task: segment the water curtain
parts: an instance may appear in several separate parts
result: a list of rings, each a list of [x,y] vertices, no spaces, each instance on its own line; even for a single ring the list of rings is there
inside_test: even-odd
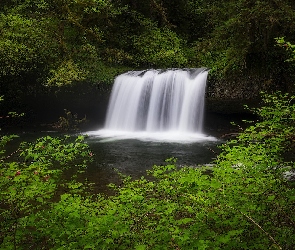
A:
[[[181,69],[159,70],[131,71],[118,76],[115,80],[110,99],[105,126],[105,129],[109,130],[135,132],[139,131],[154,132],[171,131],[201,133],[202,131],[205,90],[208,70],[203,67],[198,69]]]

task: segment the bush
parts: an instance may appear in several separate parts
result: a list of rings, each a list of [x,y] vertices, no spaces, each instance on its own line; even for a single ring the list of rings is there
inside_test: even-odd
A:
[[[222,152],[215,161],[214,167],[177,167],[175,158],[168,160],[166,165],[153,167],[148,177],[134,180],[127,176],[122,176],[123,186],[109,185],[116,191],[116,195],[108,197],[76,192],[84,186],[80,183],[72,182],[66,186],[70,190],[53,198],[60,182],[56,182],[61,168],[82,160],[82,165],[86,164],[85,157],[92,152],[79,140],[69,145],[60,140],[47,137],[39,140],[32,144],[23,144],[17,153],[16,161],[9,161],[7,157],[2,157],[0,182],[1,188],[1,230],[2,249],[23,249],[27,248],[42,249],[219,249],[294,249],[293,236],[295,232],[295,192],[293,183],[283,177],[285,172],[294,170],[294,163],[285,159],[285,151],[294,145],[294,131],[295,105],[292,101],[294,97],[279,93],[275,95],[264,95],[265,106],[254,111],[262,118],[249,127],[235,139],[228,142],[222,146]]]

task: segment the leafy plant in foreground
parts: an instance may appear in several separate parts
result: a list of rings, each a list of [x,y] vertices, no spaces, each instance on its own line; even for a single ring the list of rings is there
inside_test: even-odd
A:
[[[119,187],[111,185],[116,191],[116,195],[108,197],[97,195],[82,194],[75,191],[82,188],[82,183],[70,183],[75,192],[64,192],[52,200],[59,182],[53,180],[61,174],[56,170],[80,160],[86,164],[83,159],[89,152],[86,146],[79,141],[68,146],[52,138],[41,139],[30,146],[21,149],[18,162],[11,166],[3,157],[1,164],[1,200],[5,201],[2,205],[1,216],[5,219],[1,226],[1,247],[8,249],[18,248],[53,249],[209,249],[294,249],[295,217],[294,209],[295,201],[295,192],[294,185],[283,177],[284,172],[294,169],[294,162],[285,160],[285,151],[294,145],[294,126],[295,104],[292,103],[293,97],[279,93],[275,95],[264,95],[265,106],[254,111],[262,118],[256,123],[250,126],[235,139],[228,142],[222,146],[222,152],[215,161],[214,167],[177,167],[175,160],[171,159],[165,166],[154,166],[148,177],[135,180],[122,175],[123,184]],[[46,172],[35,176],[36,166],[43,165]],[[23,172],[27,175],[25,183],[19,179]],[[11,207],[18,207],[19,213],[9,212]],[[44,180],[45,175],[50,174],[50,179]],[[22,191],[22,197],[17,192],[13,188]],[[5,185],[6,181],[10,181],[9,185]],[[60,167],[54,168],[57,163]]]
[[[49,136],[38,139],[33,143],[21,143],[20,147],[11,155],[7,156],[3,149],[0,160],[0,188],[1,192],[0,197],[1,202],[0,205],[0,237],[1,247],[8,249],[19,248],[31,244],[33,239],[32,235],[34,227],[27,227],[24,222],[25,218],[29,217],[41,210],[47,208],[54,198],[58,200],[56,193],[64,183],[60,179],[63,169],[76,166],[81,169],[86,166],[89,156],[90,151],[87,145],[83,143],[83,137],[79,136],[76,140],[71,142],[69,136],[63,139],[53,138]],[[8,142],[10,138],[3,136],[1,142],[1,146]]]

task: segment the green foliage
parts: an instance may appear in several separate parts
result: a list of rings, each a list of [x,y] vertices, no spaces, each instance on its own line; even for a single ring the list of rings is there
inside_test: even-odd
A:
[[[75,141],[71,142],[69,136],[63,139],[53,138],[49,136],[39,139],[32,143],[27,143],[23,142],[17,150],[8,156],[3,148],[0,156],[0,188],[1,192],[0,197],[1,202],[0,205],[0,236],[1,248],[6,249],[22,249],[26,244],[30,244],[31,234],[32,228],[26,226],[25,220],[39,211],[47,208],[54,199],[60,199],[55,195],[62,185],[68,189],[73,189],[74,185],[67,185],[66,182],[60,180],[61,173],[63,169],[79,167],[79,169],[84,168],[89,160],[87,159],[92,155],[87,145],[83,143],[83,136],[78,137]],[[14,136],[3,136],[0,145],[2,149]]]
[[[215,168],[192,168],[186,167],[178,169],[173,162],[165,166],[155,166],[151,173],[156,180],[150,182],[144,178],[133,181],[126,177],[124,182],[124,186],[118,189],[118,195],[111,199],[116,202],[116,214],[119,218],[116,227],[121,228],[129,222],[130,231],[116,240],[121,243],[113,248],[133,248],[132,241],[149,249],[208,249],[289,249],[293,247],[292,236],[294,232],[294,225],[295,215],[293,210],[295,192],[294,187],[283,178],[283,172],[294,168],[294,163],[283,162],[283,154],[288,147],[293,144],[295,104],[291,104],[293,97],[279,94],[275,96],[265,95],[265,106],[255,111],[262,117],[261,121],[245,130],[238,138],[223,145],[223,151],[216,161]],[[123,212],[119,208],[121,204]]]
[[[84,72],[78,68],[78,64],[77,66],[73,61],[74,60],[68,60],[70,61],[62,62],[62,64],[55,70],[51,70],[52,77],[48,80],[46,84],[49,85],[63,86],[64,85],[70,84],[74,81],[81,81],[85,80],[85,78],[86,72]]]
[[[81,125],[82,125],[87,122],[86,117],[86,115],[84,118],[80,119],[78,119],[78,115],[76,114],[74,114],[70,111],[65,109],[65,116],[59,117],[58,121],[55,123],[54,123],[52,127],[62,131],[78,131]]]
[[[39,81],[44,84],[61,86],[62,85],[85,80],[101,81],[106,80],[94,71],[102,72],[109,67],[103,62],[102,55],[106,47],[104,36],[107,36],[107,28],[105,24],[114,18],[120,13],[120,9],[113,6],[110,1],[99,1],[95,0],[83,1],[75,1],[71,0],[63,1],[39,1],[27,0],[22,2],[16,1],[5,8],[5,12],[1,14],[0,19],[1,36],[0,37],[0,50],[1,60],[0,77],[7,76],[14,76],[30,74],[32,72],[41,72],[43,76]],[[114,77],[114,74],[109,74],[107,80]]]
[[[235,139],[224,144],[214,166],[192,167],[177,167],[175,158],[167,160],[167,165],[155,166],[148,172],[149,176],[134,180],[127,176],[122,175],[122,186],[109,185],[116,191],[116,195],[108,197],[80,193],[84,185],[77,182],[64,182],[59,179],[62,170],[73,164],[86,164],[86,157],[91,153],[80,137],[74,142],[64,143],[71,138],[55,139],[50,137],[42,138],[31,144],[23,143],[15,154],[16,160],[3,155],[1,159],[0,185],[1,189],[1,214],[2,218],[1,231],[2,248],[9,249],[13,248],[22,249],[30,247],[37,249],[60,249],[64,248],[77,249],[292,249],[294,245],[293,238],[295,226],[295,191],[293,183],[284,178],[284,172],[294,170],[294,163],[285,159],[286,151],[294,146],[295,111],[294,96],[279,93],[275,95],[264,95],[264,106],[253,111],[261,117],[257,123],[251,125]],[[63,194],[56,193],[60,184],[66,184]],[[12,138],[2,137],[2,146]]]
[[[57,57],[58,45],[54,44],[51,38],[53,35],[51,27],[47,28],[49,24],[49,20],[45,18],[38,20],[26,17],[19,14],[12,13],[6,14],[1,13],[0,18],[0,28],[1,32],[0,47],[0,65],[0,76],[13,75],[18,75],[26,71],[30,71],[36,68],[38,64],[47,62],[48,66]]]
[[[103,82],[111,83],[116,75],[132,68],[140,68],[151,67],[160,68],[183,67],[204,67],[211,68],[211,73],[223,77],[230,73],[250,70],[263,74],[280,74],[285,71],[281,50],[273,50],[274,38],[284,36],[294,41],[294,5],[291,0],[278,2],[273,0],[266,2],[255,0],[248,1],[244,0],[234,1],[189,0],[173,1],[163,0],[135,1],[86,0],[42,1],[27,0],[23,1],[2,1],[0,7],[2,11],[0,17],[0,78],[11,77],[15,80],[24,76],[33,74],[33,79],[40,83],[51,86],[60,86],[77,82],[90,82],[94,83]]]
[[[62,173],[68,169],[83,170],[93,155],[80,136],[75,141],[68,137],[61,139],[49,137],[41,138],[32,143],[23,143],[12,153],[6,151],[6,146],[15,136],[2,136],[0,142],[0,246],[4,249],[232,249],[293,249],[295,228],[295,196],[294,183],[284,178],[286,172],[294,172],[294,163],[289,155],[294,149],[295,107],[294,96],[278,93],[274,95],[264,94],[264,107],[253,110],[260,118],[232,141],[225,143],[213,167],[177,167],[175,159],[170,159],[165,166],[154,166],[148,177],[135,180],[122,175],[122,186],[109,185],[117,192],[115,196],[88,195],[85,185],[74,180],[63,180]],[[281,51],[271,50],[275,37],[282,36],[293,38],[294,6],[291,1],[209,1],[205,0],[172,2],[168,1],[137,1],[80,0],[48,1],[25,0],[21,1],[0,1],[0,79],[23,77],[36,72],[43,84],[60,86],[79,81],[110,81],[114,75],[129,67],[160,67],[205,66],[221,76],[230,71],[260,67],[271,73],[273,68],[283,70],[285,57]],[[294,61],[294,46],[280,37],[276,42],[290,53],[290,62]],[[182,17],[178,11],[178,7],[195,16],[187,23],[177,26]],[[59,120],[64,127],[70,128],[70,119],[77,119],[69,113],[69,117]],[[196,26],[196,19],[206,26]],[[17,89],[10,87],[13,95]],[[194,28],[191,35],[189,27]]]
[[[294,139],[295,125],[294,121],[295,117],[295,105],[293,101],[294,97],[289,95],[278,92],[276,95],[264,94],[263,100],[265,104],[264,106],[253,110],[253,112],[260,116],[262,120],[258,123],[248,127],[237,139],[230,142],[224,146],[224,150],[221,156],[227,158],[227,150],[231,155],[233,150],[239,155],[241,151],[240,157],[233,157],[232,162],[234,164],[238,164],[243,157],[249,160],[249,164],[253,164],[250,155],[256,154],[258,161],[269,161],[264,167],[270,169],[280,165],[283,160],[282,157],[285,153],[292,149],[294,145]],[[249,154],[249,157],[245,157],[245,153]]]
[[[274,38],[278,36],[284,36],[293,37],[294,11],[294,6],[291,1],[276,1],[241,0],[237,1],[203,1],[204,6],[202,11],[207,14],[210,31],[207,35],[196,42],[194,46],[197,59],[199,59],[201,65],[214,68],[222,75],[232,72],[237,72],[251,69],[255,71],[260,71],[267,74],[273,74],[283,67],[281,59],[282,53],[273,49],[274,43]]]
[[[287,62],[294,63],[295,61],[295,45],[294,45],[289,42],[285,41],[285,38],[284,37],[280,37],[275,39],[278,45],[283,48],[288,52],[288,59],[286,59]]]
[[[186,65],[187,60],[183,52],[183,41],[177,37],[177,34],[167,29],[161,29],[153,28],[151,29],[141,35],[134,38],[135,42],[134,41],[135,50],[138,51],[138,55],[136,56],[138,65],[142,65],[146,64],[150,67],[164,67],[162,68],[171,67],[181,67]]]

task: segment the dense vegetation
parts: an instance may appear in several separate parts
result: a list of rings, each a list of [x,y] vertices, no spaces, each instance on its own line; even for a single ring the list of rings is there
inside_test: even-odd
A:
[[[295,183],[287,178],[294,171],[295,95],[279,92],[275,94],[263,94],[264,106],[253,110],[260,120],[252,123],[234,139],[223,145],[221,153],[210,166],[177,168],[176,159],[170,159],[165,166],[154,166],[147,177],[136,180],[121,175],[123,184],[119,187],[110,185],[115,195],[93,194],[90,183],[80,183],[77,178],[93,158],[93,154],[81,137],[74,139],[68,136],[61,138],[43,137],[31,143],[22,142],[17,149],[11,150],[10,142],[16,136],[1,136],[0,144],[0,249],[270,249],[294,249],[295,217]],[[157,0],[136,1],[122,0],[1,0],[0,8],[0,85],[6,108],[21,106],[23,96],[31,92],[38,94],[53,87],[86,82],[98,83],[109,82],[118,73],[131,68],[162,67],[210,67],[214,76],[222,78],[236,74],[260,74],[280,83],[287,83],[289,91],[293,89],[294,58],[295,52],[294,42],[295,8],[294,1],[222,0],[183,0],[179,1]],[[76,172],[71,179],[65,177],[65,171]]]
[[[107,197],[101,194],[95,195],[88,192],[92,188],[86,183],[80,183],[75,179],[76,175],[70,180],[64,180],[61,173],[69,169],[81,172],[93,155],[81,136],[74,141],[70,138],[58,139],[49,137],[41,138],[32,143],[24,143],[13,153],[5,152],[5,146],[12,137],[1,137],[0,180],[0,249],[181,249],[294,249],[295,217],[295,184],[287,178],[289,172],[294,170],[294,162],[287,158],[294,149],[295,111],[294,96],[279,93],[275,95],[264,95],[265,106],[254,111],[260,116],[260,121],[250,126],[235,139],[228,142],[222,146],[222,152],[217,158],[213,167],[204,166],[199,168],[189,167],[178,168],[173,158],[164,166],[154,166],[149,177],[133,180],[129,177],[122,175],[122,186],[111,185],[117,194]]]
[[[259,74],[280,83],[290,82],[292,73],[285,62],[286,54],[278,48],[274,48],[275,37],[284,37],[291,42],[295,40],[294,33],[295,17],[294,12],[295,6],[292,0],[281,1],[273,0],[264,1],[252,0],[238,0],[234,1],[218,0],[183,0],[179,1],[157,0],[124,1],[96,0],[21,0],[3,0],[0,4],[0,74],[1,92],[7,96],[6,103],[16,95],[22,97],[21,92],[44,91],[43,85],[52,86],[61,86],[77,82],[110,83],[115,75],[128,69],[153,67],[157,68],[178,67],[211,67],[211,72],[222,77],[233,74]]]
[[[42,78],[41,82],[45,84],[66,84],[72,81],[105,81],[121,67],[178,67],[205,66],[223,71],[230,70],[239,70],[256,67],[262,63],[270,72],[282,62],[283,53],[273,50],[274,38],[284,36],[291,41],[295,39],[293,32],[294,26],[294,1],[258,1],[254,0],[248,1],[242,0],[234,1],[194,0],[171,1],[161,0],[137,1],[81,0],[65,0],[61,1],[49,0],[37,1],[31,0],[21,1],[2,1],[0,5],[1,13],[0,23],[1,31],[0,43],[1,63],[0,77],[32,72]]]

